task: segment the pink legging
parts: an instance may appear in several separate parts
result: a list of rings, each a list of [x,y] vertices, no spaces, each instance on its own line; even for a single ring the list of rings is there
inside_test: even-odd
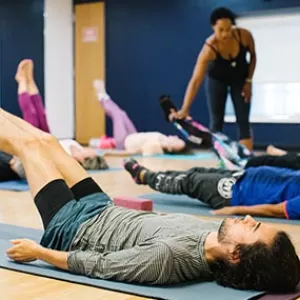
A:
[[[126,137],[131,134],[137,132],[137,130],[125,111],[123,110],[110,98],[104,101],[103,102],[100,97],[99,101],[100,101],[105,112],[107,116],[111,118],[113,125],[113,136],[116,141],[116,148],[119,149],[124,149],[124,142]]]
[[[18,95],[18,101],[23,117],[24,120],[36,127],[45,132],[50,132],[44,107],[41,96],[38,94],[30,95],[26,92],[23,93],[19,94]]]

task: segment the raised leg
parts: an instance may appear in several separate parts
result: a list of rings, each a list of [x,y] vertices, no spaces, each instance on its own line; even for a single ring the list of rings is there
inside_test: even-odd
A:
[[[19,157],[23,163],[27,179],[31,188],[32,193],[35,195],[39,190],[43,186],[54,179],[63,178],[70,187],[89,176],[85,170],[81,167],[79,163],[66,153],[57,140],[49,134],[45,133],[19,118],[10,114],[4,110],[0,110],[0,125],[2,129],[0,136],[0,149],[3,151]]]
[[[15,78],[18,83],[18,103],[22,113],[23,119],[29,123],[36,127],[39,127],[39,121],[37,115],[37,113],[35,107],[32,102],[30,96],[28,92],[28,87],[26,77],[26,68],[29,62],[29,60],[23,60],[19,63]]]
[[[50,131],[45,110],[43,102],[39,92],[39,90],[34,79],[33,70],[34,66],[32,60],[28,60],[28,62],[25,68],[26,79],[28,87],[28,92],[30,96],[32,105],[34,106],[39,125],[39,129],[43,130],[45,132],[50,132]]]

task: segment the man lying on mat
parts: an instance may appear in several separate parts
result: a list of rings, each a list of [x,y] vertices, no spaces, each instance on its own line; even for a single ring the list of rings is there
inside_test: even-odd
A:
[[[186,171],[177,171],[153,172],[137,163],[134,159],[125,160],[125,168],[131,175],[137,184],[141,184],[148,185],[155,190],[169,194],[184,194],[196,199],[200,200],[214,209],[213,214],[229,215],[233,214],[240,215],[246,215],[263,216],[292,219],[300,219],[300,171],[283,168],[268,166],[268,162],[272,164],[276,163],[276,160],[280,160],[281,166],[293,164],[299,168],[300,164],[300,157],[296,155],[294,157],[290,156],[271,156],[268,161],[267,157],[261,162],[265,165],[254,167],[250,166],[244,170],[237,171],[198,167],[192,168]]]
[[[292,243],[286,233],[248,217],[244,219],[226,219],[222,222],[210,221],[202,221],[192,216],[184,215],[161,215],[151,212],[136,211],[114,206],[111,200],[76,161],[64,151],[58,141],[49,134],[41,131],[23,120],[0,109],[0,149],[20,158],[24,166],[30,189],[44,225],[45,231],[40,245],[26,239],[11,240],[12,247],[7,250],[8,257],[18,262],[28,262],[39,259],[70,272],[103,279],[156,285],[177,283],[195,280],[214,280],[223,285],[235,288],[286,292],[294,289],[300,278],[300,263]]]

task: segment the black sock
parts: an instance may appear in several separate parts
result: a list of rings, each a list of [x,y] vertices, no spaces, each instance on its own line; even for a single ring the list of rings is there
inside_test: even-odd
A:
[[[143,183],[140,179],[140,173],[144,170],[148,170],[144,167],[139,165],[139,164],[136,160],[132,159],[130,159],[124,161],[124,166],[125,168],[130,174],[137,184],[141,184]]]

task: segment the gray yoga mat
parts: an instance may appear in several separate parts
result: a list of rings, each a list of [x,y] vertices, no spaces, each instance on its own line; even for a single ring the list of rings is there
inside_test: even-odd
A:
[[[61,271],[44,263],[39,261],[25,264],[16,263],[8,259],[5,254],[6,249],[10,246],[9,240],[19,238],[28,238],[34,240],[39,241],[43,231],[33,229],[9,225],[0,223],[0,267],[7,269],[39,276],[61,280],[111,290],[131,294],[157,299],[180,300],[197,300],[201,299],[220,300],[245,300],[260,295],[262,293],[250,291],[241,291],[222,287],[213,282],[183,284],[172,286],[150,286],[135,284],[129,284],[104,280],[88,278],[84,276],[76,275]]]
[[[174,195],[159,193],[152,193],[148,194],[144,194],[139,196],[139,198],[143,198],[153,200],[153,205],[154,203],[153,210],[168,213],[180,213],[197,215],[206,216],[213,216],[211,213],[211,208],[202,202],[196,199],[194,199],[184,195]],[[285,223],[292,224],[296,224],[300,225],[300,220],[289,220],[285,219],[273,218],[255,217],[255,219],[260,220],[264,222]],[[223,216],[217,216],[222,218]]]

